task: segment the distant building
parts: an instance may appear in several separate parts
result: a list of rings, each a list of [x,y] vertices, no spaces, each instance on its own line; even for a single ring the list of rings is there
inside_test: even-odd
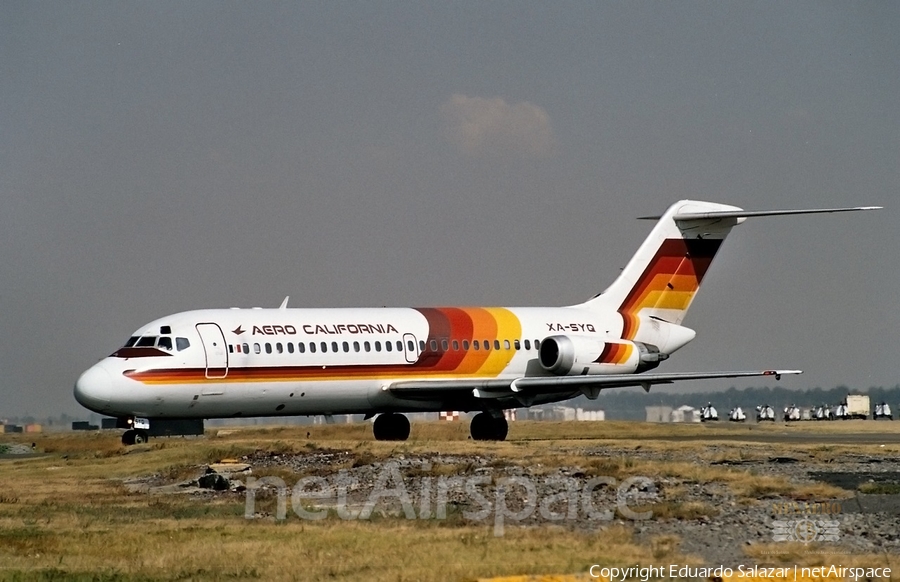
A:
[[[646,422],[671,422],[673,409],[669,406],[645,406],[646,418]]]
[[[672,422],[701,422],[701,411],[690,406],[686,405],[683,405],[678,408],[671,411],[670,416]]]
[[[576,408],[575,413],[575,420],[580,421],[605,421],[605,412],[602,410],[585,410],[581,408]]]

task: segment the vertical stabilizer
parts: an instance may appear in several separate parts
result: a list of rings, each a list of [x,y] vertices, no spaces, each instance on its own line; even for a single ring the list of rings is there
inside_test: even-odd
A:
[[[676,325],[682,322],[716,253],[733,226],[742,221],[739,217],[715,216],[716,213],[741,212],[740,208],[722,204],[688,200],[683,200],[674,204],[661,216],[650,234],[613,284],[600,294],[580,306],[589,309],[618,311],[624,318],[623,339],[634,339],[640,318],[654,317]],[[698,217],[712,212],[713,218]]]

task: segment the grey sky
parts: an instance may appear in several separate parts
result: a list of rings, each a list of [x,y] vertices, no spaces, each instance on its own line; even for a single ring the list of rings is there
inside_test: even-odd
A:
[[[276,306],[289,294],[292,306],[543,305],[576,303],[609,285],[652,226],[633,217],[661,212],[676,199],[695,197],[756,209],[881,204],[887,209],[870,214],[753,219],[736,230],[722,249],[686,321],[699,338],[663,366],[666,371],[800,367],[806,375],[785,380],[786,387],[895,385],[900,310],[896,309],[900,155],[900,4],[888,2],[561,3],[487,2],[415,3],[3,2],[0,9],[0,242],[5,251],[0,273],[0,415],[81,413],[70,388],[81,371],[118,346],[141,324],[169,313],[201,307]]]

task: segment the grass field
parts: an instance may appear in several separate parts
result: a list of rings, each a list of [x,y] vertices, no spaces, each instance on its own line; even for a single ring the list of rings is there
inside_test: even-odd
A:
[[[584,573],[591,564],[698,563],[697,557],[680,555],[677,540],[661,538],[645,544],[635,543],[630,525],[609,522],[588,531],[551,525],[509,527],[501,538],[494,535],[490,525],[455,519],[406,519],[388,516],[349,521],[332,516],[316,522],[290,515],[287,520],[244,518],[244,497],[240,493],[159,495],[131,491],[124,481],[138,477],[174,482],[196,477],[208,463],[261,452],[278,455],[320,450],[349,451],[348,463],[426,454],[486,456],[510,466],[553,468],[575,466],[586,472],[624,478],[631,475],[719,482],[745,504],[774,492],[797,500],[847,496],[845,491],[822,485],[799,487],[777,477],[756,475],[739,468],[709,465],[713,460],[758,458],[785,453],[825,459],[848,451],[900,455],[900,444],[842,444],[836,435],[833,444],[789,444],[728,442],[716,447],[717,439],[736,434],[734,427],[680,426],[639,423],[516,423],[512,426],[509,440],[500,444],[468,441],[466,424],[416,424],[407,443],[373,442],[369,424],[209,431],[206,437],[159,439],[134,447],[121,446],[118,433],[3,435],[0,443],[33,442],[42,456],[0,459],[0,580],[365,580],[369,581],[464,580],[519,574]],[[623,450],[639,448],[671,453],[672,461],[652,462],[630,459],[628,455],[584,458],[584,448],[605,446]],[[806,423],[805,431],[900,432],[900,423]],[[711,508],[676,504],[654,508],[659,517],[670,519],[699,519]],[[828,556],[797,557],[809,564],[829,563]],[[751,429],[770,432],[802,430],[776,425]],[[274,509],[274,499],[260,500]]]

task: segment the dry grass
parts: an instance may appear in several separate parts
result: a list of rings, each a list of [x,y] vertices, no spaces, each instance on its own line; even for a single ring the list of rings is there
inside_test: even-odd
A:
[[[200,496],[172,495],[163,497],[129,492],[122,481],[137,476],[155,476],[169,482],[192,478],[206,463],[257,453],[302,453],[330,450],[350,451],[347,466],[368,464],[397,455],[481,455],[497,466],[517,465],[545,475],[561,467],[578,467],[586,477],[605,475],[621,480],[633,475],[673,479],[679,483],[666,490],[666,499],[652,508],[658,515],[675,520],[715,515],[715,509],[705,504],[674,499],[690,483],[720,483],[748,503],[776,495],[800,499],[827,499],[845,496],[846,492],[823,485],[797,486],[784,479],[756,475],[741,467],[709,466],[709,461],[762,459],[770,455],[805,455],[815,459],[868,450],[870,445],[824,446],[739,444],[729,445],[726,452],[705,448],[719,434],[732,434],[733,429],[692,425],[679,427],[641,423],[519,423],[513,424],[509,441],[498,443],[471,442],[464,423],[414,425],[412,439],[403,443],[374,442],[368,424],[211,431],[206,438],[162,439],[134,447],[123,448],[116,433],[4,435],[4,442],[34,442],[45,457],[0,460],[0,580],[210,580],[233,579],[300,580],[467,580],[500,575],[583,572],[590,564],[619,565],[647,564],[660,559],[688,563],[690,558],[679,554],[679,540],[668,535],[643,546],[632,541],[630,528],[613,526],[587,533],[551,526],[507,527],[505,537],[493,537],[490,525],[473,525],[462,519],[410,521],[384,517],[367,521],[343,521],[333,516],[321,521],[243,519],[244,501],[241,495]],[[700,461],[642,461],[626,453],[636,449],[671,452],[673,457],[692,457]],[[463,463],[434,464],[430,475],[449,475],[472,470]],[[609,456],[585,455],[585,449],[609,446],[619,452]],[[270,472],[292,482],[300,475],[278,467]],[[666,440],[670,436],[708,436],[703,442]]]

